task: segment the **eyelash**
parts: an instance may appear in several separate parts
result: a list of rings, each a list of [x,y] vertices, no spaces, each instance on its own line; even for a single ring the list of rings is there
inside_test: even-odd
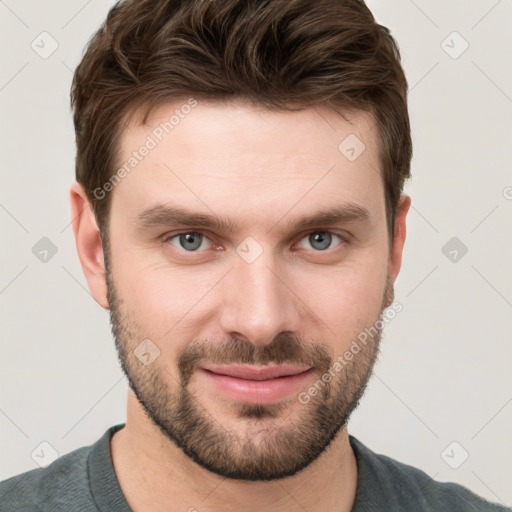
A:
[[[310,249],[314,252],[319,254],[330,253],[340,247],[349,244],[350,240],[348,235],[345,236],[335,232],[327,230],[318,230],[313,230],[301,235],[296,242],[300,242],[311,235],[321,233],[327,233],[340,239],[340,243],[334,247],[323,250],[318,250]],[[170,243],[171,240],[185,234],[197,234],[201,235],[215,245],[208,236],[200,231],[188,230],[165,235],[163,239],[164,244]],[[180,247],[174,246],[183,253],[194,254],[199,254],[206,251],[206,249],[200,250],[188,251]]]

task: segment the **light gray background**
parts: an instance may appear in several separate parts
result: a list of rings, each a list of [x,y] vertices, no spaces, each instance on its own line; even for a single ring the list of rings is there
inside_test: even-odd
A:
[[[410,109],[414,141],[413,177],[405,191],[413,197],[402,269],[396,285],[396,299],[403,304],[403,310],[386,328],[381,357],[363,402],[351,420],[350,431],[374,450],[420,468],[439,481],[457,481],[490,500],[512,504],[512,266],[512,147],[511,0],[415,0],[372,0],[367,2],[380,22],[390,27],[400,45],[410,86]],[[106,313],[90,296],[76,253],[70,221],[68,190],[74,176],[74,136],[68,102],[70,80],[87,41],[102,21],[112,2],[96,0],[0,1],[2,64],[0,68],[1,160],[0,228],[2,235],[2,264],[0,270],[1,351],[0,446],[0,479],[37,467],[36,459],[49,462],[54,448],[60,455],[95,441],[111,425],[124,422],[127,385],[119,367]],[[31,249],[42,237],[48,237],[59,251],[45,263],[36,258]],[[469,249],[453,263],[441,249],[454,236]],[[52,42],[42,31],[47,31],[59,46],[53,54],[43,59],[30,45],[49,52]],[[452,469],[462,461],[466,450],[470,457],[457,469]]]

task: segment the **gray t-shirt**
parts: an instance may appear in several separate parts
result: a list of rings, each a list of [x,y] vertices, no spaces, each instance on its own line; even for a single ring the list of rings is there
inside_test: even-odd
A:
[[[83,447],[61,457],[45,468],[34,469],[0,482],[0,512],[131,512],[116,476],[112,462],[109,441],[113,433],[125,425],[121,424],[109,428],[101,438],[91,446]],[[420,470],[374,452],[352,436],[348,436],[357,460],[359,476],[355,503],[352,512],[401,511],[423,512],[427,511],[446,512],[468,511],[483,512],[504,512],[512,509],[487,502],[458,484],[437,482]]]

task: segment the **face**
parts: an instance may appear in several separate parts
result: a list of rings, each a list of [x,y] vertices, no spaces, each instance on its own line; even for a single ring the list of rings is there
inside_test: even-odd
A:
[[[133,119],[122,136],[118,167],[127,164],[112,192],[107,280],[111,322],[122,367],[135,394],[150,419],[197,464],[225,477],[246,480],[270,480],[295,474],[320,456],[347,421],[362,395],[378,353],[383,311],[393,301],[383,183],[380,175],[375,127],[370,116],[359,111],[343,117],[328,109],[309,109],[298,112],[269,112],[239,103],[217,105],[200,103],[185,109],[186,102],[155,109],[144,126]],[[376,333],[361,344],[361,334],[371,329]],[[350,357],[346,355],[356,341],[359,350]]]

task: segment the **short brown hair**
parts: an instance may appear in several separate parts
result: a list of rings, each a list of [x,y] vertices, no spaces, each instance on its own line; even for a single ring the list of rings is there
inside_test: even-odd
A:
[[[380,26],[362,0],[125,0],[117,3],[110,11],[105,22],[90,41],[73,78],[71,97],[76,135],[76,180],[84,186],[103,237],[107,237],[110,193],[100,200],[93,193],[115,173],[118,148],[125,116],[140,108],[145,112],[143,123],[153,107],[185,97],[216,101],[243,99],[272,110],[298,110],[324,104],[336,109],[359,109],[370,112],[376,121],[380,142],[380,157],[385,194],[387,222],[391,242],[398,204],[405,180],[409,177],[412,146],[407,105],[407,82],[401,65],[398,46],[386,27]]]

